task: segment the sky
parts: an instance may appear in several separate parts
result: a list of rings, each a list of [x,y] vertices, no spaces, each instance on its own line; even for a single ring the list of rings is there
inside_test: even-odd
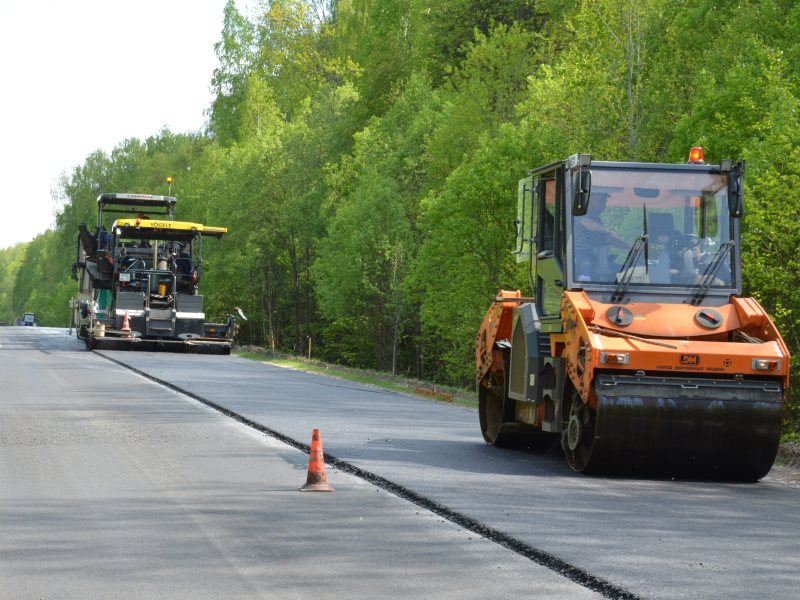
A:
[[[52,195],[62,174],[69,174],[97,149],[107,153],[127,138],[145,139],[165,127],[178,134],[201,130],[205,122],[204,112],[212,102],[210,86],[213,71],[218,64],[213,46],[221,37],[225,0],[25,0],[0,0],[0,174],[0,208],[0,249],[30,240],[54,225],[55,203]]]

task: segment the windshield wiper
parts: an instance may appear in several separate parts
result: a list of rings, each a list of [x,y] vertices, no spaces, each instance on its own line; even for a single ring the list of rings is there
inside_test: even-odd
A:
[[[611,299],[612,302],[617,302],[622,300],[626,288],[633,276],[634,271],[634,267],[638,261],[642,251],[644,251],[645,265],[645,274],[648,274],[649,257],[648,256],[648,223],[646,205],[643,204],[643,233],[634,243],[629,251],[625,262],[616,276],[617,281],[617,285]]]
[[[647,247],[649,235],[644,233],[636,239],[630,249],[623,265],[616,275],[617,283],[616,287],[611,297],[611,303],[620,302],[624,296],[625,291],[633,276],[634,272],[634,268],[643,252]],[[644,269],[648,270],[646,264]]]
[[[727,255],[732,249],[734,245],[734,241],[730,239],[727,243],[722,244],[703,271],[697,284],[698,288],[689,304],[698,305],[707,293]]]

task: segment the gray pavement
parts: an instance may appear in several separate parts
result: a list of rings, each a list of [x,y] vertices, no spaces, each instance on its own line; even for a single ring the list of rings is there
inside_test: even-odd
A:
[[[337,491],[332,494],[299,493],[297,489],[305,480],[308,455],[256,432],[184,396],[159,386],[93,353],[78,351],[76,341],[57,329],[0,327],[0,598],[195,598],[494,598],[498,597],[585,598],[598,596],[527,559],[359,479],[329,467],[328,478]],[[207,393],[213,380],[217,400],[244,399],[240,386],[286,399],[286,405],[306,415],[295,424],[297,438],[309,443],[312,424],[323,427],[323,445],[343,451],[347,433],[325,429],[324,415],[311,406],[304,408],[291,389],[280,391],[274,385],[297,374],[227,358],[169,355],[141,356],[137,358],[157,364]],[[373,432],[363,445],[380,449],[391,445],[375,433],[390,426],[385,414],[358,427]],[[324,397],[338,382],[313,380],[314,396]],[[265,398],[257,412],[267,421],[274,408]],[[349,407],[354,419],[365,408],[356,402]],[[347,395],[373,394],[348,388]],[[243,383],[241,376],[255,374],[257,379]]]
[[[545,453],[502,450],[483,445],[475,411],[338,380],[235,358],[108,352],[109,356],[220,404],[298,441],[306,441],[313,426],[322,429],[327,453],[387,479],[506,534],[641,597],[664,599],[688,598],[795,599],[800,588],[800,490],[769,482],[755,484],[589,477],[570,473],[557,447]]]

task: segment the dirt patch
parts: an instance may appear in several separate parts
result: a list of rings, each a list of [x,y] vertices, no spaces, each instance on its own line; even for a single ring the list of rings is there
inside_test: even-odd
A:
[[[774,465],[772,469],[764,479],[766,481],[772,481],[800,489],[800,443],[796,442],[790,442],[781,445]]]

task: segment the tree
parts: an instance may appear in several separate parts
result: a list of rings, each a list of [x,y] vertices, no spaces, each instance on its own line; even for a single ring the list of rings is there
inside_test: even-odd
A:
[[[23,266],[26,254],[27,247],[27,243],[20,243],[8,248],[0,249],[0,321],[8,323],[13,323],[16,317],[18,317],[23,307],[16,305],[13,301],[16,278],[18,270]]]
[[[432,189],[441,186],[453,169],[467,160],[485,138],[494,136],[502,123],[513,122],[516,118],[516,106],[525,96],[529,78],[541,58],[537,45],[540,40],[537,35],[516,25],[509,27],[498,25],[487,36],[477,31],[474,41],[466,45],[466,56],[460,66],[452,70],[449,82],[438,91],[444,103],[429,134],[426,147],[430,162],[427,171],[428,184]]]
[[[402,91],[407,79],[413,71],[412,44],[411,0],[337,0],[333,18],[334,40],[331,47],[340,62],[354,66],[353,79],[357,84],[362,110],[361,117],[364,122],[371,116],[379,116],[385,113]]]
[[[228,0],[224,9],[224,20],[221,40],[213,46],[220,64],[214,71],[211,84],[215,97],[209,112],[209,129],[222,144],[229,144],[235,139],[239,124],[239,108],[243,101],[246,91],[246,82],[252,71],[255,48],[254,44],[255,36],[254,26],[237,10],[234,0]]]
[[[402,292],[402,285],[414,247],[414,242],[402,201],[398,202],[399,190],[395,181],[383,174],[372,171],[365,176],[350,202],[338,211],[331,224],[327,238],[321,243],[320,256],[314,267],[316,288],[323,313],[329,320],[357,320],[363,316],[372,341],[376,367],[394,372],[398,370],[398,356],[407,308],[407,303]]]
[[[471,45],[476,38],[487,37],[499,26],[509,28],[516,26],[532,35],[542,31],[550,21],[551,2],[539,0],[508,0],[501,2],[490,0],[452,0],[448,2],[432,2],[428,0],[412,0],[410,5],[413,63],[416,69],[427,71],[437,86],[448,79],[454,68],[463,63],[471,51]],[[508,60],[509,66],[513,65],[513,60]]]
[[[463,163],[451,174],[442,190],[426,198],[423,205],[422,226],[425,235],[409,284],[421,299],[422,344],[426,351],[425,363],[430,373],[437,379],[460,385],[471,383],[474,372],[474,338],[487,307],[500,288],[525,285],[510,253],[513,243],[511,222],[516,213],[515,191],[517,183],[531,166],[521,138],[515,128],[505,125],[495,138],[485,140],[485,144],[467,161]]]
[[[420,200],[424,192],[426,164],[425,138],[435,117],[439,101],[432,91],[427,77],[415,75],[390,110],[381,117],[374,117],[367,126],[356,134],[353,153],[328,170],[328,201],[325,208],[332,215],[327,239],[322,242],[314,269],[315,291],[324,316],[328,319],[328,331],[338,330],[343,320],[360,325],[366,323],[374,351],[374,366],[398,369],[414,360],[401,356],[410,350],[404,346],[408,331],[414,330],[416,318],[404,293],[403,282],[419,243],[419,233],[416,227]],[[370,300],[370,312],[361,312],[340,301],[345,290],[338,291],[334,282],[341,281],[341,272],[356,278]],[[359,235],[357,244],[331,243],[331,238],[340,239],[348,232],[354,234],[361,231],[369,231],[377,236],[372,243]],[[359,348],[344,349],[340,342],[339,353],[360,357]],[[366,223],[374,219],[381,225],[378,232]],[[379,199],[387,206],[374,206]],[[366,321],[358,319],[360,314],[365,316]]]
[[[575,38],[551,64],[542,65],[530,82],[530,93],[521,110],[525,127],[539,139],[537,145],[548,158],[564,156],[576,151],[591,152],[606,159],[647,160],[646,149],[641,148],[643,133],[651,120],[663,120],[662,113],[644,104],[644,97],[652,97],[651,90],[657,94],[661,81],[652,75],[655,65],[650,57],[658,46],[665,19],[664,0],[648,0],[644,2],[629,0],[599,0],[583,3],[574,15],[565,19],[565,26],[575,32]]]

